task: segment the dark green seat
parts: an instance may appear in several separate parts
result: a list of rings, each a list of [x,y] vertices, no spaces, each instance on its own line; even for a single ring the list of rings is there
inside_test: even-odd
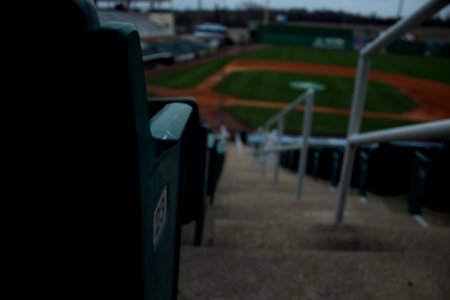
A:
[[[206,173],[206,168],[208,153],[207,141],[210,130],[200,123],[198,106],[196,100],[192,98],[148,98],[148,112],[150,117],[156,112],[169,103],[183,103],[192,107],[192,115],[187,126],[187,133],[181,142],[182,152],[183,183],[182,200],[182,223],[187,224],[193,221],[196,221],[196,233],[194,237],[194,245],[198,246],[202,245],[203,225],[206,209],[206,182],[207,178]]]
[[[35,190],[36,199],[42,199],[36,214],[51,225],[44,234],[50,235],[49,258],[35,257],[46,262],[42,271],[55,277],[48,286],[49,293],[60,287],[60,298],[78,295],[101,299],[176,299],[182,207],[183,175],[183,142],[186,138],[193,115],[192,107],[182,103],[167,104],[149,119],[147,97],[139,35],[131,24],[113,23],[100,26],[93,3],[88,1],[65,0],[56,5],[66,8],[59,12],[54,28],[41,28],[41,34],[53,42],[40,45],[47,55],[39,58],[47,69],[35,76],[41,88],[32,92],[39,104],[36,121],[46,125],[39,128],[40,144],[30,143],[31,154],[40,153],[34,158],[41,161],[40,176],[32,178],[40,190]]]
[[[226,158],[226,149],[220,140],[212,136],[211,137],[209,143],[213,145],[210,154],[210,158],[208,175],[208,179],[207,194],[209,198],[210,203],[213,204],[216,190],[218,185],[219,180],[221,176]]]
[[[444,213],[450,213],[450,191],[448,187],[448,171],[450,168],[450,142],[448,139],[444,144],[443,148],[436,152],[424,151],[415,151],[415,156],[413,164],[411,183],[410,189],[408,193],[408,206],[410,214],[421,214],[423,207],[436,211]]]

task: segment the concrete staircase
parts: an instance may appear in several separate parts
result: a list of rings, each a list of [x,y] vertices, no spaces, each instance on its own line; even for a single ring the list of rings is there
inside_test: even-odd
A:
[[[295,174],[281,170],[279,185],[272,184],[270,169],[266,177],[261,176],[258,167],[251,159],[245,147],[241,157],[233,144],[229,144],[226,163],[219,185],[214,204],[208,208],[205,232],[205,247],[192,248],[193,225],[183,227],[178,300],[298,299],[450,299],[450,217],[426,210],[424,216],[431,226],[428,230],[421,228],[407,212],[406,197],[386,198],[370,195],[367,204],[360,204],[355,190],[350,191],[344,222],[340,225],[332,225],[336,196],[329,182],[306,179],[303,200],[295,199]]]

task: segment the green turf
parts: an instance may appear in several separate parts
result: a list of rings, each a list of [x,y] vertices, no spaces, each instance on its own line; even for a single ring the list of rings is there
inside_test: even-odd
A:
[[[312,134],[318,135],[325,134],[340,136],[344,136],[346,134],[348,123],[348,117],[346,116],[315,113],[313,117]],[[226,110],[246,124],[255,129],[262,125],[271,117],[280,111],[278,110],[263,108],[245,107],[235,106],[226,107]],[[381,120],[376,119],[364,118],[362,122],[362,126],[361,131],[363,132],[384,129],[413,124],[412,122]],[[301,130],[301,126],[303,119],[303,114],[299,112],[292,112],[286,117],[285,130],[289,133],[299,133]]]
[[[151,79],[147,81],[156,85],[163,86],[168,88],[179,89],[190,88],[195,86],[201,82],[206,78],[223,67],[225,65],[232,59],[230,58],[223,58],[220,59],[200,64],[179,69],[173,72],[167,73]]]
[[[358,59],[358,52],[352,51],[307,48],[301,47],[290,47],[270,46],[270,47],[259,49],[251,52],[240,54],[237,58],[242,59],[273,60],[307,62],[321,64],[326,64],[350,67],[356,67]],[[449,73],[450,65],[450,59],[390,54],[379,54],[374,57],[371,70],[390,72],[449,83],[450,83],[450,77]]]
[[[227,76],[215,89],[229,95],[239,98],[272,101],[290,102],[305,91],[291,88],[288,84],[293,81],[310,81],[322,84],[326,86],[326,90],[316,92],[315,105],[343,108],[350,108],[354,83],[352,78],[302,74],[285,73],[275,72],[236,72]],[[367,95],[365,109],[374,111],[389,112],[397,113],[407,111],[415,107],[417,105],[405,95],[395,88],[387,84],[370,80]]]
[[[234,59],[253,59],[270,60],[295,61],[353,67],[357,66],[358,53],[353,51],[349,51],[322,49],[317,49],[298,47],[280,47],[272,46],[240,54],[234,56],[180,69],[176,71],[159,76],[150,80],[150,83],[170,88],[179,89],[193,87]],[[391,72],[432,80],[450,83],[450,78],[448,70],[450,70],[450,59],[436,58],[430,58],[414,56],[404,56],[392,54],[383,54],[375,56],[372,65],[372,70]]]
[[[395,73],[417,77],[434,81],[438,81],[446,83],[450,83],[450,59],[438,58],[432,58],[412,56],[407,56],[388,54],[376,56],[372,64],[372,69],[374,70]]]
[[[292,61],[299,62],[305,62],[321,64],[330,64],[351,67],[355,67],[357,63],[357,53],[353,51],[340,50],[318,49],[299,47],[273,46],[268,47],[245,53],[240,54],[238,58],[241,59],[270,60]]]

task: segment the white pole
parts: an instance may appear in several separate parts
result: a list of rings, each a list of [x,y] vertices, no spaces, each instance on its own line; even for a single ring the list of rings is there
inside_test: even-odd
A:
[[[275,184],[278,183],[279,179],[279,167],[281,152],[279,151],[278,150],[275,154],[273,174],[273,181]],[[283,116],[278,122],[278,146],[281,146],[282,144],[282,139],[284,132],[285,120]]]
[[[308,94],[306,99],[304,116],[303,125],[303,133],[302,131],[303,139],[303,144],[300,156],[298,168],[297,189],[297,198],[301,199],[303,191],[304,175],[305,177],[307,163],[308,153],[308,140],[310,135],[312,124],[313,107],[314,99],[314,90],[308,90]]]
[[[370,60],[360,56],[359,61],[352,102],[352,109],[347,134],[347,139],[353,134],[359,132],[365,100],[368,77],[370,69]],[[346,199],[347,191],[352,173],[353,165],[356,149],[354,146],[347,145],[345,149],[344,158],[342,166],[340,180],[337,197],[337,205],[335,213],[335,223],[337,224],[342,222]]]
[[[260,147],[260,154],[261,164],[261,175],[264,176],[265,176],[266,172],[266,166],[267,154],[265,151],[268,141],[268,130],[265,126],[263,133],[262,141]]]
[[[265,8],[264,13],[264,23],[265,25],[269,24],[270,20],[269,12],[270,8],[269,9],[270,5],[270,0],[266,0]]]

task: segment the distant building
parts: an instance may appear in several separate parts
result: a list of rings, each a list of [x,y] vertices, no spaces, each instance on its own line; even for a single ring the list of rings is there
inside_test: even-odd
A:
[[[146,14],[137,12],[129,11],[105,10],[99,10],[98,15],[99,13],[100,22],[103,24],[110,22],[124,22],[128,23],[133,24],[136,29],[140,35],[141,39],[152,38],[173,37],[175,34],[173,30],[164,27],[157,23],[150,20]]]
[[[160,10],[162,11],[151,11],[149,14],[149,20],[160,25],[162,27],[172,32],[175,32],[175,20],[174,15],[172,11],[166,11]]]
[[[175,18],[172,9],[172,0],[148,0],[144,1],[122,0],[100,0],[95,2],[99,11],[99,16],[102,23],[113,21],[118,21],[130,23],[134,25],[142,38],[149,38],[175,36]]]
[[[194,33],[194,37],[204,41],[211,47],[216,48],[222,46],[225,42],[228,36],[228,28],[220,24],[209,23],[199,24],[199,25],[195,26]]]

